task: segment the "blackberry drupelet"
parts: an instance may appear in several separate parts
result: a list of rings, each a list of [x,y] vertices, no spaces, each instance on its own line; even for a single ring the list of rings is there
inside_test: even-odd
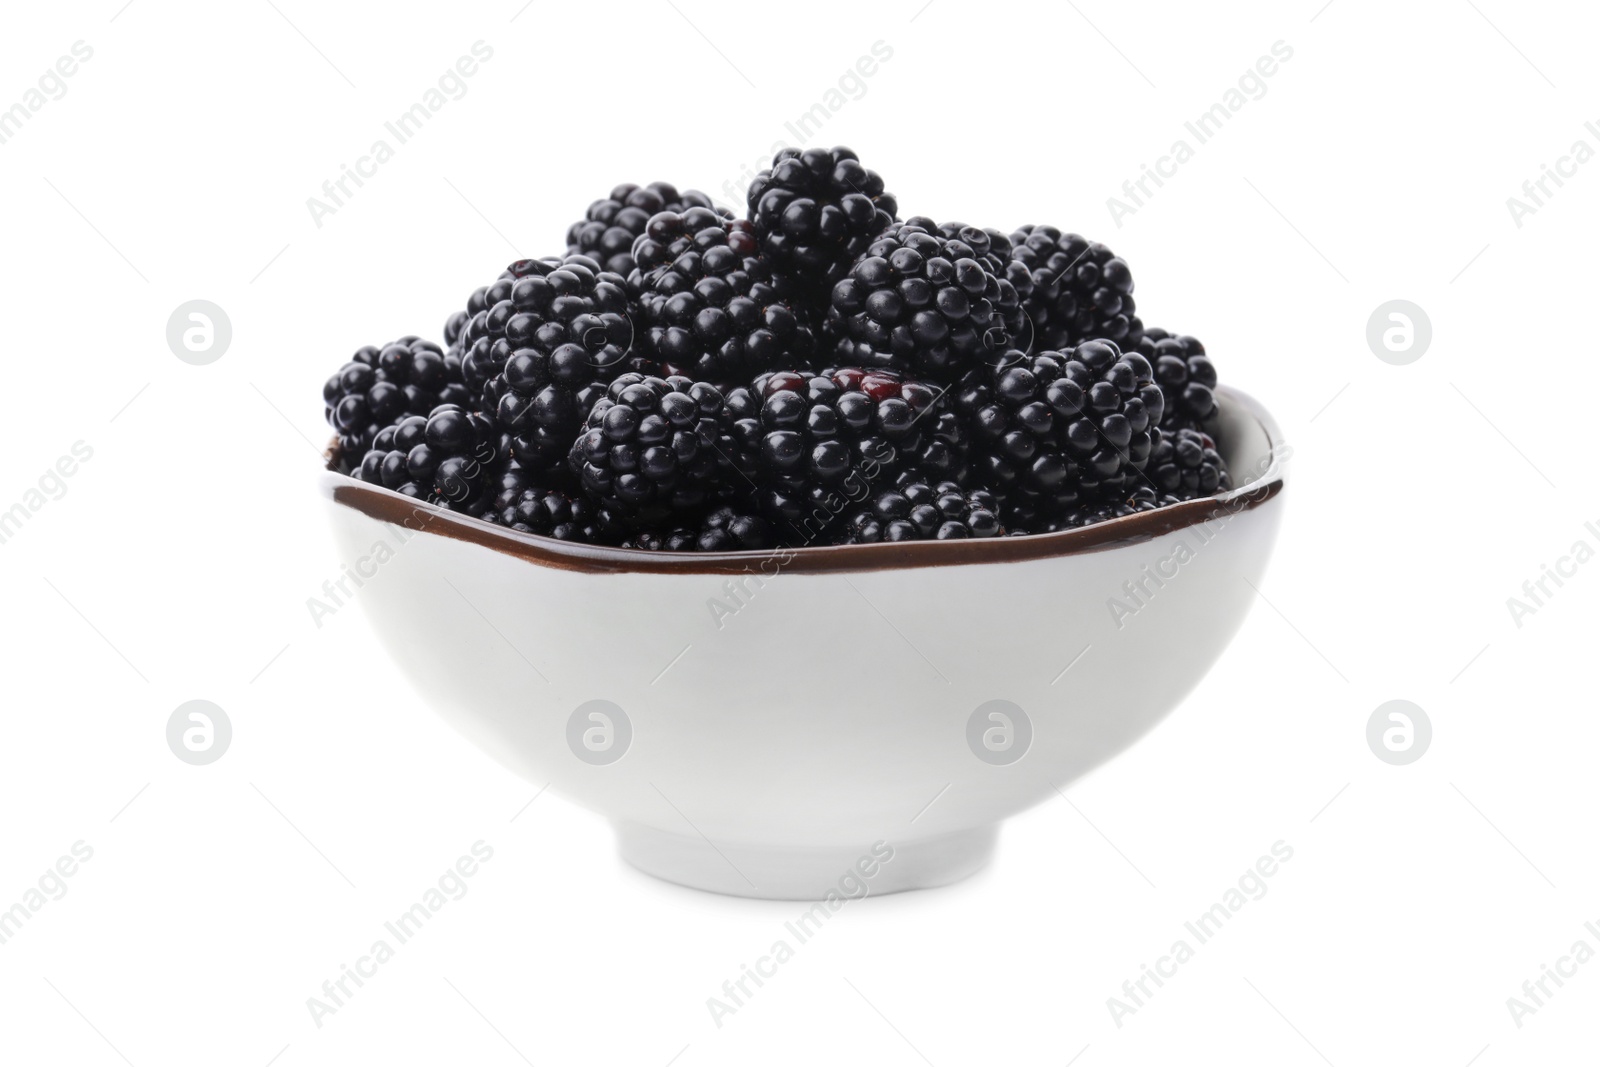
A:
[[[358,474],[361,479],[419,497],[454,510],[468,510],[484,498],[492,470],[502,451],[501,434],[487,418],[452,403],[436,406],[428,416],[410,416],[380,432],[363,459]]]
[[[854,513],[846,523],[839,544],[858,544],[891,541],[992,537],[1005,533],[998,518],[1000,507],[994,495],[983,489],[966,490],[953,481],[932,481],[919,471],[905,471],[897,478],[893,487],[874,494],[869,506]]]
[[[446,321],[443,332],[445,345],[448,350],[455,350],[457,346],[469,316],[466,310],[456,310]]]
[[[462,403],[467,400],[459,358],[445,354],[437,345],[410,334],[380,348],[369,346],[359,349],[347,363],[324,384],[325,417],[339,433],[339,453],[346,472],[361,461],[380,431],[408,415],[423,415],[441,403]]]
[[[1186,428],[1171,431],[1163,430],[1158,434],[1145,470],[1145,477],[1157,491],[1181,501],[1204,497],[1231,488],[1231,479],[1214,440],[1203,431]]]
[[[794,304],[792,284],[775,279],[748,221],[725,219],[706,209],[696,208],[681,212],[664,212],[653,217],[632,250],[638,267],[628,280],[639,301],[642,349],[666,368],[712,382],[744,382],[762,371],[808,366],[815,344],[809,317]]]
[[[1009,236],[994,228],[979,228],[960,223],[944,223],[937,227],[938,234],[948,240],[962,241],[972,248],[997,278],[1010,283],[1014,295],[1005,291],[999,306],[1007,331],[1009,345],[1026,351],[1030,342],[1026,307],[1034,288],[1032,275],[1024,265],[1012,257],[1014,246]],[[911,219],[913,223],[927,221],[922,219]]]
[[[571,446],[570,460],[588,494],[650,524],[695,514],[705,506],[717,481],[722,450],[718,442],[724,397],[713,385],[676,376],[665,379],[630,373],[615,380],[587,417],[586,429]]]
[[[837,340],[837,360],[846,365],[884,367],[918,374],[951,383],[1009,345],[1008,314],[1018,326],[1021,312],[1014,287],[994,270],[997,260],[991,260],[965,239],[940,237],[927,219],[915,219],[895,225],[871,244],[832,290],[827,326]],[[968,228],[962,233],[984,238],[984,232]]]
[[[759,489],[762,513],[772,522],[794,524],[828,504],[847,483],[860,490],[913,465],[947,477],[965,468],[966,441],[959,419],[939,405],[939,388],[888,372],[847,367],[822,374],[779,372],[759,377],[750,387],[735,389],[728,395],[726,420],[735,467]],[[847,505],[841,504],[829,514],[830,521]]]
[[[898,205],[878,174],[862,166],[852,149],[838,148],[783,149],[774,156],[772,167],[757,174],[747,191],[747,209],[763,252],[778,275],[794,279],[813,299],[824,300],[831,286],[845,275],[850,265],[897,216]]]
[[[1022,264],[1033,279],[1032,293],[1025,307],[1034,327],[1035,349],[1056,350],[1094,339],[1108,339],[1128,349],[1136,346],[1144,328],[1135,311],[1133,278],[1126,262],[1104,245],[1049,226],[1024,226],[1011,235],[1013,260]]]
[[[481,389],[483,410],[492,414],[511,436],[511,451],[521,463],[531,468],[561,466],[591,407],[608,383],[630,367],[633,335],[632,311],[624,278],[602,270],[588,257],[574,256],[561,260],[525,260],[512,264],[494,284],[475,293],[467,306],[470,317],[462,330],[464,376],[468,387]]]
[[[716,209],[708,196],[696,190],[686,190],[681,193],[670,183],[654,182],[644,186],[627,183],[616,186],[608,197],[591,203],[584,219],[572,224],[567,233],[568,255],[582,255],[590,257],[606,270],[626,277],[636,268],[632,250],[635,240],[643,233],[650,218],[661,211],[683,212],[695,207],[729,214],[723,209]]]
[[[638,532],[623,542],[622,547],[638,548],[656,551],[720,551],[766,549],[776,547],[778,542],[770,523],[744,508],[726,504],[713,509],[696,524],[681,525],[668,530],[646,530]]]
[[[967,376],[955,394],[955,407],[972,428],[975,474],[980,483],[1004,496],[1009,524],[1030,528],[1075,506],[1127,493],[1140,481],[1151,450],[1151,433],[1161,417],[1163,399],[1147,361],[1139,352],[1123,353],[1110,341],[1092,341],[1061,352],[1046,351],[1029,358],[1014,350]]]
[[[1170,334],[1165,330],[1153,328],[1146,331],[1138,347],[1153,365],[1155,379],[1166,397],[1166,409],[1161,422],[1163,430],[1197,429],[1215,417],[1217,408],[1214,392],[1218,379],[1216,371],[1201,342],[1192,336]]]

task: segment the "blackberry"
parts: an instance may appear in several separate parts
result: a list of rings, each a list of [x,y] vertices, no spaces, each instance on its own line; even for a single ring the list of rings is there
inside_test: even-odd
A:
[[[762,257],[750,222],[726,219],[707,209],[695,208],[682,212],[664,212],[653,217],[633,248],[637,269],[628,282],[640,301],[643,348],[665,368],[715,382],[747,381],[760,371],[807,366],[815,345],[811,327],[792,299],[792,286],[774,278],[768,262]]]
[[[1137,348],[1151,361],[1155,377],[1166,399],[1166,408],[1161,424],[1163,429],[1197,428],[1213,419],[1218,411],[1213,391],[1218,383],[1216,370],[1202,343],[1192,336],[1170,334],[1165,330],[1153,328],[1145,332]]]
[[[1015,294],[1015,303],[1008,293],[1000,307],[1011,345],[1026,350],[1029,346],[1027,313],[1026,308],[1034,287],[1033,277],[1024,264],[1013,258],[1014,246],[1009,236],[997,229],[972,227],[962,223],[943,223],[936,228],[939,235],[949,240],[960,240],[969,245],[999,279],[1009,282]]]
[[[1144,328],[1135,313],[1134,284],[1128,264],[1104,245],[1049,226],[1024,226],[1011,235],[1013,260],[1022,264],[1033,279],[1032,293],[1025,307],[1033,325],[1036,347],[1054,350],[1072,346],[1086,340],[1108,339],[1128,349],[1136,346]]]
[[[1014,350],[966,377],[956,392],[955,407],[972,428],[975,472],[982,483],[1004,496],[1009,515],[1019,526],[1031,527],[1072,507],[1128,493],[1140,481],[1152,448],[1152,432],[1161,418],[1163,399],[1146,358],[1137,352],[1123,353],[1110,341],[1090,341],[1060,352],[1048,351],[1030,357]]]
[[[464,351],[462,370],[467,387],[481,390],[483,411],[492,413],[511,436],[510,448],[520,463],[531,468],[560,466],[603,387],[634,364],[630,353],[633,336],[632,311],[623,277],[603,271],[588,257],[573,256],[560,260],[524,260],[512,264],[495,283],[473,294],[461,335]]]
[[[490,471],[502,450],[499,432],[486,417],[453,404],[442,404],[426,416],[409,416],[379,432],[357,471],[358,478],[456,510],[469,510],[484,498]]]
[[[465,403],[469,397],[463,385],[459,357],[446,355],[437,345],[410,334],[380,348],[369,346],[359,349],[346,364],[326,382],[323,391],[326,419],[338,431],[341,468],[346,474],[361,461],[381,430],[409,415],[424,415],[440,403]]]
[[[777,539],[770,524],[760,517],[730,505],[724,505],[714,509],[696,524],[679,526],[667,531],[641,531],[622,543],[622,547],[675,551],[718,551],[764,549],[776,547]]]
[[[774,156],[771,168],[760,172],[747,189],[747,209],[763,252],[779,275],[791,278],[816,298],[824,298],[831,286],[845,275],[850,265],[897,216],[898,205],[878,174],[862,166],[852,149],[783,148]]]
[[[991,355],[1008,348],[1010,333],[1006,315],[1021,315],[1014,287],[994,270],[997,263],[964,239],[941,237],[927,219],[915,219],[897,225],[873,242],[832,290],[827,324],[837,343],[838,360],[849,365],[886,367],[953,382]],[[984,237],[983,232],[969,228],[962,233]]]
[[[719,419],[724,406],[723,394],[709,384],[675,376],[667,379],[627,373],[614,381],[589,414],[586,429],[571,446],[570,464],[580,473],[584,490],[627,514],[640,516],[646,521],[693,513],[704,506],[719,472]]]
[[[959,418],[938,403],[942,394],[937,387],[884,371],[844,368],[821,374],[778,372],[757,378],[751,386],[731,391],[727,400],[727,421],[735,466],[760,489],[762,511],[770,521],[797,523],[848,482],[861,487],[913,466],[947,477],[965,468],[966,440]]]
[[[1231,488],[1231,479],[1213,438],[1201,430],[1182,428],[1173,431],[1161,430],[1154,444],[1144,473],[1150,484],[1159,492],[1183,500],[1201,498]]]
[[[840,543],[852,544],[915,540],[991,537],[1005,533],[998,518],[1000,507],[993,494],[984,489],[966,490],[953,481],[933,482],[920,472],[907,470],[898,478],[892,488],[874,494],[868,507],[856,512],[846,523]]]
[[[670,183],[654,182],[644,186],[627,183],[616,186],[607,198],[591,202],[584,219],[572,224],[567,233],[568,255],[582,255],[590,257],[606,270],[627,277],[636,266],[632,251],[635,240],[643,233],[650,218],[661,211],[683,212],[695,207],[729,214],[723,209],[717,209],[705,194],[695,190],[686,190],[681,193]]]

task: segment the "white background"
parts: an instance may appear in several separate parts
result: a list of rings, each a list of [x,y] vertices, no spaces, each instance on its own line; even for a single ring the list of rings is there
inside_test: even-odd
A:
[[[6,676],[0,766],[0,909],[15,902],[80,839],[94,855],[0,952],[0,1062],[81,1064],[598,1063],[1412,1064],[1574,1063],[1594,1057],[1600,962],[1587,965],[1519,1028],[1505,1002],[1600,920],[1593,653],[1600,561],[1585,567],[1519,629],[1505,603],[1600,520],[1594,461],[1596,232],[1600,163],[1586,165],[1518,228],[1505,202],[1600,119],[1592,11],[1497,1],[1182,4],[734,4],[699,0],[603,5],[513,0],[429,5],[102,0],[13,9],[0,40],[0,106],[9,106],[80,39],[94,55],[0,152],[1,272],[8,322],[0,510],[17,502],[80,439],[94,455],[0,552]],[[912,212],[1000,227],[1047,221],[1106,240],[1132,263],[1145,322],[1201,335],[1228,380],[1266,402],[1296,449],[1288,513],[1263,599],[1210,677],[1158,731],[1068,794],[1009,822],[992,867],[959,887],[853,903],[720,1029],[705,1002],[776,939],[799,905],[730,900],[658,884],[619,863],[604,821],[510,776],[448,731],[399,684],[357,609],[313,625],[305,603],[339,568],[315,491],[323,379],[359,345],[439,330],[446,315],[515,256],[559,253],[566,224],[617,181],[666,179],[719,196],[880,40],[894,53],[811,142],[854,146]],[[431,925],[319,1029],[305,1003],[480,838],[495,856]],[[314,225],[305,203],[481,38],[494,58],[337,213]],[[1106,1004],[1280,839],[1295,855],[1240,914],[1137,1013],[1115,1024]],[[1144,207],[1115,225],[1105,203],[1281,39],[1294,56]],[[233,747],[207,768],[174,759],[163,734],[173,708],[195,697],[216,701],[233,720]],[[1395,697],[1425,708],[1435,737],[1421,761],[1393,768],[1367,750],[1367,717]],[[232,318],[232,347],[209,367],[180,363],[164,342],[172,309],[200,297]],[[1410,366],[1381,363],[1364,340],[1372,309],[1400,297],[1427,310],[1433,345]]]

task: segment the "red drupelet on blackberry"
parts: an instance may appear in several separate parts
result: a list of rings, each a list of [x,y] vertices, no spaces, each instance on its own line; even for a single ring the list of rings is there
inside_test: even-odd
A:
[[[628,278],[641,310],[641,349],[663,366],[711,382],[742,382],[763,371],[808,366],[815,347],[810,318],[794,304],[792,283],[775,279],[769,264],[761,255],[751,222],[726,219],[707,209],[692,209],[681,213],[665,212],[653,217],[632,250],[638,269]]]
[[[1217,410],[1214,390],[1218,382],[1217,372],[1202,343],[1192,336],[1170,334],[1165,330],[1153,328],[1146,331],[1138,346],[1139,351],[1149,359],[1154,369],[1154,375],[1166,398],[1166,409],[1161,422],[1163,430],[1186,428],[1197,429],[1215,417]]]
[[[894,369],[949,383],[1008,347],[1012,327],[1022,325],[1021,310],[1014,286],[995,270],[999,263],[986,252],[990,245],[983,231],[965,227],[955,239],[940,236],[931,220],[916,218],[893,226],[873,242],[832,290],[826,328],[835,341],[840,364]],[[980,239],[976,247],[967,238]]]
[[[459,359],[442,351],[437,345],[410,334],[380,348],[369,346],[359,349],[345,365],[324,384],[325,417],[338,432],[341,469],[347,472],[360,463],[381,430],[409,415],[424,415],[440,403],[464,403],[467,399]]]
[[[644,233],[649,219],[662,211],[683,212],[693,208],[707,209],[728,217],[726,209],[717,209],[707,195],[696,190],[679,191],[674,185],[664,182],[654,182],[644,186],[627,183],[616,186],[607,198],[591,202],[584,219],[572,224],[567,233],[568,255],[582,255],[590,257],[606,270],[627,277],[637,266],[632,252],[634,241]]]
[[[1013,260],[1022,264],[1033,277],[1033,291],[1025,306],[1035,334],[1034,350],[1058,350],[1091,339],[1107,339],[1127,349],[1136,346],[1144,327],[1135,313],[1133,278],[1126,262],[1104,245],[1049,226],[1024,226],[1011,235]]]
[[[874,238],[896,219],[898,204],[878,174],[862,166],[853,150],[841,146],[830,149],[782,148],[774,157],[771,169],[760,171],[747,190],[747,212],[765,255],[778,275],[792,279],[819,303]]]
[[[570,462],[587,493],[649,526],[696,514],[704,508],[717,482],[723,451],[718,441],[724,398],[713,385],[676,376],[665,379],[629,373],[615,380],[589,413],[585,430],[571,446]]]

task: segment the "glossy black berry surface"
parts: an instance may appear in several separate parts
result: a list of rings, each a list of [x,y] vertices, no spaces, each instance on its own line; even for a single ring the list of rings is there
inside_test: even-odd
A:
[[[711,210],[725,217],[730,214],[724,209],[718,209],[706,194],[691,189],[680,192],[672,183],[653,182],[643,186],[627,183],[616,186],[607,197],[591,202],[584,219],[570,225],[567,233],[568,255],[583,255],[591,258],[605,270],[627,277],[634,269],[633,244],[644,232],[650,218],[663,211],[682,212],[694,208]]]
[[[410,415],[424,415],[441,403],[467,403],[459,356],[448,355],[432,342],[410,335],[380,347],[368,346],[358,350],[323,386],[325,416],[338,433],[340,454],[353,466],[361,461],[381,430]]]
[[[839,364],[895,369],[949,384],[1008,347],[1012,328],[1021,326],[1021,310],[1015,287],[996,271],[999,261],[988,254],[989,240],[983,231],[966,227],[955,237],[941,236],[929,219],[914,219],[893,226],[870,245],[832,290],[826,326],[835,343],[835,357]]]
[[[840,491],[861,492],[912,466],[938,473],[956,473],[965,466],[965,437],[959,418],[943,404],[940,388],[890,372],[845,367],[822,374],[779,372],[759,377],[751,386],[733,390],[728,396],[725,420],[735,468],[757,489],[763,514],[774,523],[792,525],[827,510],[826,527],[840,516],[848,504],[838,502]]]
[[[890,486],[872,493],[866,505],[849,516],[837,543],[854,544],[936,539],[940,540],[999,536],[1005,532],[1000,521],[1000,505],[995,495],[987,490],[964,488],[956,482],[930,479],[921,471],[905,471]]]
[[[775,271],[815,294],[824,295],[866,248],[897,217],[898,205],[877,173],[863,166],[853,151],[843,146],[830,149],[783,148],[774,157],[772,167],[759,173],[747,190],[747,209],[765,256],[772,262]]]
[[[1183,501],[1208,496],[1232,487],[1230,475],[1212,437],[1203,431],[1187,428],[1162,430],[1157,437],[1144,473],[1148,482],[1157,492]]]
[[[794,299],[794,287],[775,277],[748,221],[725,219],[706,209],[692,209],[681,213],[664,212],[653,217],[633,248],[638,267],[628,281],[640,304],[641,349],[664,369],[712,382],[741,382],[765,370],[808,366],[815,348],[811,317]]]
[[[1047,225],[1009,230],[909,214],[849,148],[782,148],[748,186],[743,220],[699,192],[662,182],[618,185],[567,229],[565,254],[514,262],[445,319],[441,346],[414,336],[357,351],[324,385],[325,414],[337,432],[335,468],[377,486],[527,535],[653,551],[739,551],[1042,534],[1102,523],[1223,493],[1233,485],[1219,446],[1218,375],[1199,339],[1142,326],[1128,263],[1103,244]]]
[[[659,378],[630,373],[615,380],[593,407],[570,452],[570,462],[587,494],[649,523],[700,513],[718,483],[726,450],[719,446],[724,398],[714,386],[682,377]]]
[[[1151,434],[1161,416],[1163,399],[1147,360],[1137,352],[1123,353],[1110,341],[1092,341],[1061,351],[1048,351],[1029,356],[1014,350],[968,376],[956,392],[955,408],[968,421],[972,434],[974,477],[1004,497],[1007,505],[1028,526],[1076,506],[1127,493],[1138,483],[1151,449]]]
[[[1154,369],[1154,375],[1166,399],[1166,408],[1161,423],[1163,429],[1200,428],[1216,416],[1217,408],[1214,391],[1218,383],[1217,372],[1202,343],[1192,336],[1169,334],[1166,330],[1152,328],[1146,331],[1138,346],[1139,351],[1149,359]]]
[[[1133,299],[1134,283],[1128,264],[1104,245],[1049,226],[1024,226],[1011,235],[1013,261],[1021,264],[1032,277],[1032,291],[1025,304],[1032,326],[1035,350],[1055,350],[1088,340],[1106,339],[1128,348],[1135,347],[1144,329]]]
[[[608,383],[638,363],[634,349],[634,310],[623,277],[599,269],[594,260],[576,255],[562,260],[525,260],[512,264],[494,284],[474,294],[463,330],[463,375],[469,388],[478,388],[481,408],[511,437],[511,451],[519,462],[531,468],[562,465],[591,408]]]
[[[503,436],[489,419],[454,404],[442,404],[426,416],[411,416],[379,432],[356,473],[361,479],[419,497],[454,510],[467,510],[483,500],[504,449]]]

